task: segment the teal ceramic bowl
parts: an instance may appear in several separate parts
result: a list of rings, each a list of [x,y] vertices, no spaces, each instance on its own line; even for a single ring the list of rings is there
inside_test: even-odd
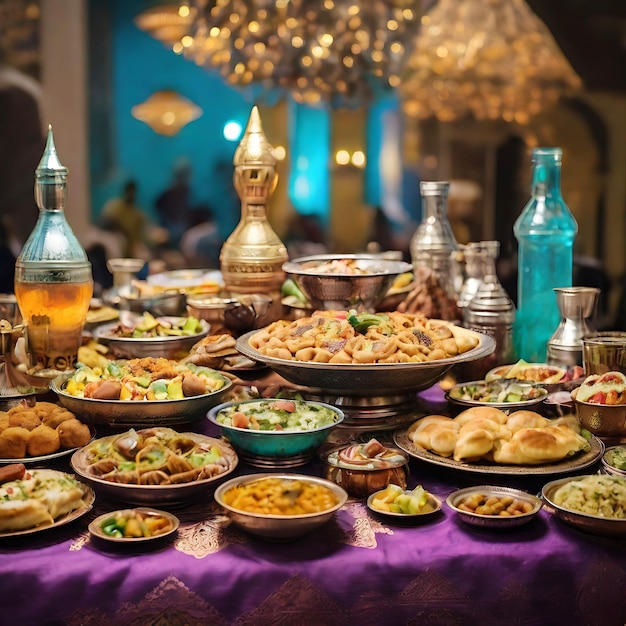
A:
[[[224,416],[232,413],[235,407],[245,414],[252,408],[258,409],[259,403],[266,407],[275,403],[284,403],[285,399],[269,398],[261,398],[249,400],[223,403],[212,408],[207,415],[209,420],[221,428],[222,434],[236,450],[241,460],[258,467],[271,468],[292,467],[308,463],[325,441],[331,430],[343,421],[344,414],[340,409],[325,403],[294,400],[302,410],[327,411],[332,413],[332,423],[306,430],[261,430],[254,428],[238,427],[221,423]]]

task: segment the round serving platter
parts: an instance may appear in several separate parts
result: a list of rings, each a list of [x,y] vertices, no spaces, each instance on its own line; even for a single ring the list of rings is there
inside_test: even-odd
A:
[[[590,449],[583,453],[578,453],[559,462],[535,466],[529,465],[508,465],[488,463],[468,463],[441,456],[429,451],[414,443],[408,436],[408,428],[402,428],[395,432],[393,438],[397,446],[412,457],[439,466],[471,473],[502,475],[518,475],[522,476],[537,475],[553,475],[567,473],[588,467],[600,459],[604,452],[604,445],[601,440],[594,436],[589,439]]]

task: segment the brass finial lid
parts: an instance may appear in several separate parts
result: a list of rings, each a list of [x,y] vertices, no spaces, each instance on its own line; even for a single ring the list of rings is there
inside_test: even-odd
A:
[[[268,141],[264,133],[259,112],[256,104],[252,109],[244,135],[236,150],[233,162],[235,166],[258,165],[265,165],[271,167],[275,167],[275,159],[273,153],[273,147]]]
[[[256,204],[266,203],[279,181],[275,166],[276,162],[273,152],[273,147],[268,141],[264,133],[258,109],[255,105],[252,109],[245,133],[236,150],[233,161],[234,165],[234,183],[242,202]]]

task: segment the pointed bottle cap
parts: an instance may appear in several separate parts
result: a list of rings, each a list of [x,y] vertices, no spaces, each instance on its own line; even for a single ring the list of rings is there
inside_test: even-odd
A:
[[[63,210],[65,207],[68,170],[60,163],[55,146],[51,125],[49,125],[48,133],[46,143],[42,157],[38,166],[35,172],[35,199],[39,208]]]
[[[52,126],[49,125],[48,133],[44,150],[42,157],[36,170],[36,174],[37,178],[48,177],[67,177],[67,168],[62,165],[58,157],[53,135]]]
[[[256,165],[275,166],[275,159],[273,153],[273,148],[267,139],[264,133],[259,112],[256,104],[252,109],[244,135],[235,153],[233,164],[237,166]]]

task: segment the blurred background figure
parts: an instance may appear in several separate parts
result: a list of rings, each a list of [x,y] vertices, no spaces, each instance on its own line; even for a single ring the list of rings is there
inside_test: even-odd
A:
[[[376,206],[367,245],[367,252],[374,253],[391,252],[389,251],[399,252],[402,259],[410,261],[409,243],[410,239],[406,237],[406,233],[400,232],[395,228],[392,221],[381,206]]]
[[[185,266],[193,268],[219,268],[219,256],[223,241],[220,235],[212,210],[208,207],[200,207],[190,211],[190,226],[183,234],[180,241],[180,249],[185,260]]]
[[[36,80],[6,63],[4,52],[0,48],[0,215],[3,219],[4,236],[14,255],[18,255],[22,246],[33,229],[38,218],[38,209],[34,200],[34,173],[44,149],[44,137],[42,131],[40,115],[40,87]]]
[[[0,293],[14,293],[14,277],[16,256],[11,249],[9,242],[8,231],[4,223],[4,217],[0,221]]]
[[[137,184],[131,180],[124,185],[122,196],[108,201],[103,208],[99,221],[99,226],[104,230],[116,233],[119,237],[122,256],[149,260],[153,254],[152,249],[162,245],[167,241],[168,235],[167,231],[152,224],[142,209],[136,204]]]
[[[155,207],[158,217],[160,226],[169,232],[168,243],[169,248],[178,248],[181,237],[190,225],[191,199],[191,189],[190,184],[192,173],[191,163],[186,159],[182,159],[175,163],[173,170],[173,179],[171,183],[157,198],[155,202]]]
[[[286,234],[284,240],[288,253],[290,259],[313,255],[329,253],[329,248],[325,231],[317,215],[315,214],[303,214],[296,211],[292,217]]]

